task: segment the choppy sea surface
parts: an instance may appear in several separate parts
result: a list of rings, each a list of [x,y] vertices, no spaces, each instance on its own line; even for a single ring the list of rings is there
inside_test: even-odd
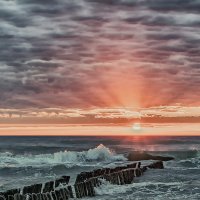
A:
[[[61,175],[71,175],[71,184],[73,184],[77,173],[103,167],[114,167],[114,166],[128,163],[125,155],[132,151],[143,151],[148,152],[154,155],[166,155],[175,157],[176,160],[165,162],[165,169],[161,170],[148,170],[143,176],[136,179],[133,184],[120,186],[112,185],[106,182],[99,188],[96,191],[97,196],[92,199],[128,199],[132,200],[159,199],[165,200],[172,199],[186,199],[195,200],[200,199],[200,137],[154,137],[135,136],[131,137],[0,137],[0,192],[6,190],[25,186],[26,185],[45,182]]]

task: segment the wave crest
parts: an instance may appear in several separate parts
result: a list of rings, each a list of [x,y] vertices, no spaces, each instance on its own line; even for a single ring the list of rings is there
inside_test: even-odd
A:
[[[53,154],[44,154],[34,155],[30,154],[26,155],[14,155],[10,153],[1,153],[0,156],[0,167],[11,166],[9,167],[30,166],[39,166],[44,165],[71,164],[68,166],[79,165],[80,163],[84,163],[96,161],[122,161],[127,159],[122,155],[118,154],[116,154],[108,148],[106,147],[102,144],[100,144],[100,145],[92,149],[85,151],[78,152],[74,151],[63,151],[57,152]]]
[[[65,162],[78,162],[102,161],[111,161],[122,160],[126,159],[122,156],[124,155],[117,155],[108,148],[106,147],[102,144],[101,144],[95,148],[91,149],[90,149],[87,151],[78,152],[72,151],[67,151],[54,153],[54,160],[62,163]]]

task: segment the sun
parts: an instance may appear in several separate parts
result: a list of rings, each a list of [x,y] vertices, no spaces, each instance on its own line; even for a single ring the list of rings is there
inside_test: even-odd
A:
[[[139,123],[134,123],[134,126],[133,124],[132,129],[136,132],[141,131],[141,124]]]

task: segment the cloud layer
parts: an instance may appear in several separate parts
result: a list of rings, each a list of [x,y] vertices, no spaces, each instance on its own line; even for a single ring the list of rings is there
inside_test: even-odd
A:
[[[131,107],[142,108],[177,105],[194,107],[200,105],[200,24],[200,2],[196,0],[88,0],[14,0],[7,1],[1,0],[0,5],[0,95],[0,107],[4,109],[22,109],[59,108],[63,109],[72,108],[84,109],[99,108]]]
[[[7,123],[15,124],[18,123],[28,123],[35,124],[33,123],[48,124],[85,124],[122,124],[132,124],[135,122],[141,122],[146,123],[151,122],[155,123],[170,122],[176,123],[177,122],[188,122],[200,123],[200,107],[192,107],[170,106],[161,106],[159,107],[155,107],[133,110],[130,108],[115,108],[113,109],[109,108],[87,109],[62,109],[54,108],[34,109],[0,109],[0,123],[6,124]]]

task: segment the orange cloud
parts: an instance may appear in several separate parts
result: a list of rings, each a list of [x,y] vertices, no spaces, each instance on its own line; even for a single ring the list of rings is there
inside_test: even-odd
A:
[[[160,107],[142,108],[105,108],[83,109],[65,109],[57,108],[35,109],[0,109],[0,123],[15,123],[59,123],[68,124],[72,123],[79,124],[87,124],[104,123],[102,124],[111,123],[117,124],[120,123],[131,123],[135,121],[148,122],[200,122],[200,107],[193,107],[171,106],[158,106]]]

